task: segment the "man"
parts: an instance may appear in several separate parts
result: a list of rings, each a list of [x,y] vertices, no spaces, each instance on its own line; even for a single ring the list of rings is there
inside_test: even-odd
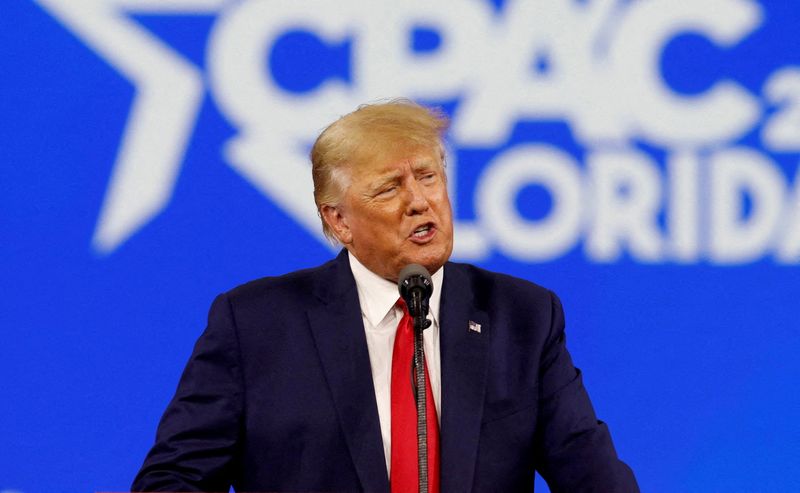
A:
[[[208,327],[198,341],[177,390],[160,423],[156,442],[132,486],[135,491],[227,491],[231,485],[238,491],[412,491],[403,477],[410,469],[415,476],[417,455],[398,452],[407,443],[400,401],[406,365],[397,356],[407,315],[397,300],[397,275],[406,264],[419,263],[432,273],[434,288],[430,303],[432,326],[424,332],[429,402],[429,454],[432,491],[531,491],[537,469],[555,491],[638,492],[632,472],[616,455],[606,425],[598,421],[566,349],[562,308],[553,293],[530,282],[448,261],[453,245],[452,212],[446,188],[442,135],[447,125],[444,116],[405,100],[365,106],[333,123],[321,133],[312,150],[314,193],[325,234],[345,246],[337,258],[317,268],[250,282],[218,297],[210,310]]]

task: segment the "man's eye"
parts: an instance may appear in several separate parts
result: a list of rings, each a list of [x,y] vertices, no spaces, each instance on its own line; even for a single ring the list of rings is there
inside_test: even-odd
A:
[[[430,173],[423,175],[421,179],[422,181],[426,181],[428,182],[432,181],[436,178],[436,174],[434,173]]]
[[[396,186],[391,186],[383,189],[377,194],[380,195],[388,195],[394,192],[397,188]]]

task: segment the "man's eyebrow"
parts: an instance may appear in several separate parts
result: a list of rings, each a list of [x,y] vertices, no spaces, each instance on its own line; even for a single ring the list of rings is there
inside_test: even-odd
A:
[[[398,181],[401,177],[403,173],[393,170],[391,170],[377,177],[367,185],[367,190],[371,193],[377,192],[387,185]],[[411,168],[414,173],[436,169],[439,164],[436,159],[425,158],[411,163]]]
[[[392,171],[376,178],[374,181],[370,182],[368,188],[372,191],[376,191],[393,182],[395,182],[400,179],[401,174],[395,171]]]
[[[428,169],[436,167],[438,164],[435,159],[426,158],[412,163],[412,170]]]

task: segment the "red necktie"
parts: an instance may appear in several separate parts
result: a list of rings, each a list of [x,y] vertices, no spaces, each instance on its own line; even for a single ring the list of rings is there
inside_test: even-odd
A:
[[[419,488],[417,434],[417,414],[412,370],[414,347],[414,335],[413,320],[402,297],[396,305],[402,309],[404,314],[398,326],[393,349],[391,385],[391,459],[390,480],[392,493],[405,493],[418,492]],[[425,365],[428,465],[428,493],[439,493],[439,430],[437,416],[426,363]]]

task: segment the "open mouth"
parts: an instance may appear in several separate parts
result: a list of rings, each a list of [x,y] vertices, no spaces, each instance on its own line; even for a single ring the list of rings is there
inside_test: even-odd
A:
[[[426,240],[433,236],[435,232],[435,226],[431,223],[426,223],[416,228],[411,235],[411,238],[415,240]]]

